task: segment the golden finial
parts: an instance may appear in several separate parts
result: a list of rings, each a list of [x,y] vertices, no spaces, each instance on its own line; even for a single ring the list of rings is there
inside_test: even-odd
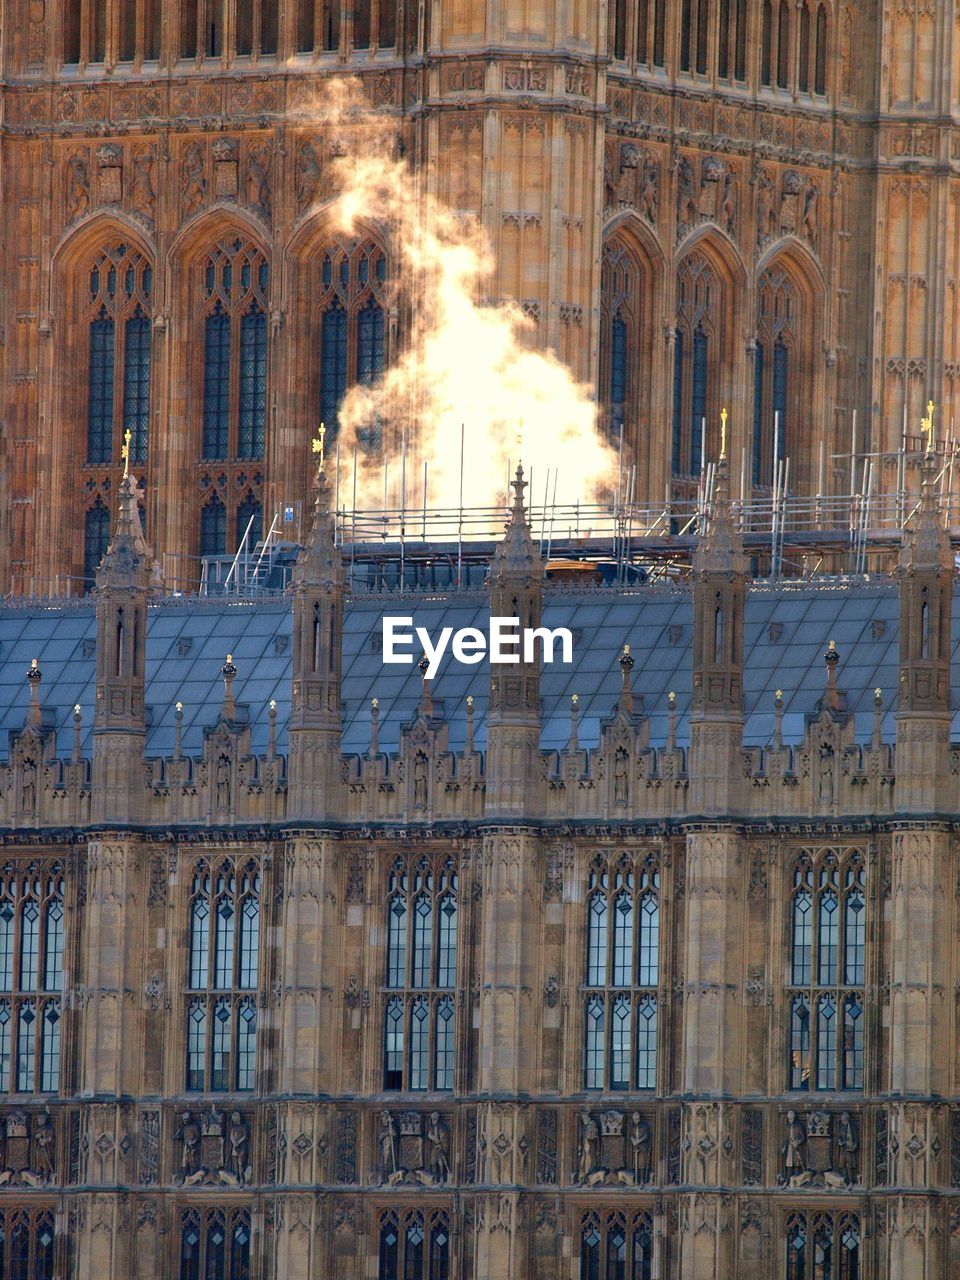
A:
[[[132,436],[132,431],[128,428],[124,435],[124,444],[121,450],[121,455],[124,464],[123,475],[124,480],[128,476]]]
[[[626,643],[623,647],[623,656],[630,656],[630,644]]]
[[[177,713],[182,713],[183,709],[183,705],[182,701],[178,701],[175,708]]]
[[[275,712],[277,707],[277,703],[275,699],[271,699],[269,704],[269,708],[271,712]]]
[[[75,716],[79,717],[81,714],[81,704],[75,704],[74,711]]]
[[[326,430],[325,423],[321,421],[319,425],[317,437],[312,443],[312,450],[314,454],[318,455],[318,466],[321,470],[324,464],[325,456],[325,440]]]
[[[721,440],[720,461],[723,462],[726,460],[726,432],[728,417],[729,416],[725,407],[721,411]]]
[[[927,405],[927,417],[922,420],[922,429],[927,435],[927,453],[933,453],[933,441],[934,419],[935,405],[933,401],[929,401]]]
[[[783,689],[777,689],[776,692],[775,697],[777,701],[783,701]]]
[[[466,703],[468,710],[472,711],[474,706],[474,699],[472,695],[467,695]]]
[[[31,660],[31,670],[36,670],[38,667],[38,658],[34,656]]]
[[[573,707],[578,707],[579,703],[579,694],[574,692],[571,696],[571,703]]]
[[[379,699],[375,696],[371,701],[371,709],[374,711],[378,710],[379,706]]]

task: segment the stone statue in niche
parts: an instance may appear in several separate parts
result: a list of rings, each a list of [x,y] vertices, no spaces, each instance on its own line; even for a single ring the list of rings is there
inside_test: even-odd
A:
[[[43,1112],[32,1118],[27,1112],[17,1109],[8,1113],[0,1125],[0,1138],[2,1142],[0,1161],[0,1187],[23,1186],[37,1188],[54,1181],[56,1134],[54,1124],[48,1109],[44,1108]]]
[[[270,177],[271,160],[269,147],[264,144],[252,149],[249,155],[247,177],[247,200],[252,207],[260,212],[268,222],[271,216],[271,200]]]
[[[148,149],[138,151],[133,157],[133,173],[130,192],[131,208],[147,221],[152,221],[156,196],[153,183],[153,166],[154,160],[152,152]]]
[[[845,1111],[841,1115],[838,1122],[836,1139],[838,1172],[843,1176],[844,1181],[847,1186],[852,1186],[856,1184],[859,1176],[858,1157],[858,1143],[850,1113]]]
[[[250,1180],[251,1170],[249,1164],[250,1128],[239,1111],[232,1111],[230,1119],[230,1124],[228,1136],[230,1149],[229,1164],[229,1172],[232,1172],[241,1186],[246,1185]]]
[[[450,1176],[450,1168],[448,1152],[448,1135],[439,1113],[435,1111],[430,1114],[427,1138],[430,1148],[430,1171],[436,1183],[446,1183]]]
[[[181,1115],[176,1137],[181,1141],[180,1176],[180,1181],[185,1184],[199,1172],[200,1141],[201,1133],[199,1122],[194,1118],[191,1112],[185,1111]]]
[[[775,184],[769,172],[761,167],[757,177],[757,239],[759,245],[763,245],[774,232],[774,198]]]
[[[36,767],[32,759],[28,758],[23,762],[21,777],[22,809],[25,814],[32,815],[36,812]]]
[[[427,757],[423,751],[418,750],[415,757],[414,766],[414,808],[418,810],[425,810],[427,806],[427,789],[428,767]]]
[[[66,205],[68,222],[84,216],[90,209],[90,187],[87,160],[83,153],[77,152],[70,157],[68,164],[68,175]]]
[[[318,196],[321,178],[321,165],[316,145],[312,139],[302,139],[298,151],[296,173],[296,194],[297,208],[301,211],[313,204]]]
[[[384,1110],[380,1114],[379,1144],[380,1148],[380,1172],[381,1182],[388,1182],[397,1172],[397,1132],[396,1123],[389,1111]]]
[[[633,1170],[637,1185],[644,1185],[649,1181],[651,1157],[651,1135],[650,1126],[641,1114],[635,1111],[632,1115],[631,1142]]]
[[[677,215],[678,227],[683,230],[699,221],[700,212],[696,195],[693,166],[687,157],[683,157],[679,160],[677,187]]]
[[[819,221],[818,209],[820,192],[818,184],[811,180],[807,185],[804,195],[802,222],[802,237],[815,249],[818,241]]]
[[[717,220],[719,212],[719,200],[720,184],[724,171],[724,167],[721,161],[715,157],[707,157],[702,161],[699,212],[700,217],[712,220]]]
[[[637,206],[639,214],[654,227],[657,223],[658,205],[659,165],[649,154],[645,154],[643,163],[641,183]]]
[[[619,807],[626,807],[628,800],[628,777],[629,771],[628,754],[625,747],[621,746],[616,749],[614,764],[614,796],[615,804]]]
[[[612,148],[608,145],[604,151],[604,208],[611,209],[615,205],[617,192],[617,185],[614,175],[614,162]]]
[[[617,195],[619,207],[624,208],[633,207],[636,198],[637,174],[640,158],[639,148],[632,144],[628,144],[622,147],[620,155],[620,173],[617,185]]]
[[[33,1137],[34,1141],[34,1164],[36,1173],[45,1184],[54,1181],[54,1171],[56,1132],[49,1110],[46,1106],[35,1121]]]
[[[720,217],[720,222],[727,234],[734,238],[736,232],[736,207],[737,203],[736,180],[732,171],[728,169],[724,175]]]
[[[227,756],[221,755],[218,760],[216,774],[216,802],[218,810],[230,810],[230,762]]]
[[[806,1157],[807,1135],[805,1126],[798,1118],[795,1111],[789,1110],[786,1115],[786,1138],[783,1148],[783,1180],[786,1185],[801,1185],[796,1179],[804,1180],[807,1173],[807,1161]]]
[[[204,202],[206,191],[206,181],[203,149],[199,142],[191,142],[186,149],[181,168],[181,187],[183,194],[183,211],[188,215],[197,211]]]
[[[589,1113],[585,1110],[580,1113],[581,1131],[579,1149],[579,1164],[577,1181],[584,1184],[593,1172],[597,1171],[599,1163],[599,1135],[597,1123]]]
[[[818,780],[819,800],[820,805],[825,808],[832,808],[834,801],[834,752],[832,746],[824,741],[819,748],[819,776]]]

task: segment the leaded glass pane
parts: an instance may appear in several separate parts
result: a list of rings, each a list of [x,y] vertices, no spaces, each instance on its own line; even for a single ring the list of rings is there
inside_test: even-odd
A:
[[[404,1013],[402,1000],[398,997],[393,997],[387,1002],[385,1020],[385,1089],[402,1089],[404,1045]]]
[[[251,989],[256,987],[258,979],[259,927],[259,898],[253,893],[246,895],[243,900],[241,914],[241,936],[239,986],[243,989]]]
[[[432,923],[433,915],[431,898],[426,894],[422,894],[415,900],[413,917],[414,929],[413,968],[412,983],[413,987],[425,987],[430,985],[432,938]]]
[[[212,1024],[212,1052],[211,1089],[217,1091],[227,1091],[231,1086],[230,1072],[232,1040],[232,1012],[229,999],[218,999],[214,1005]]]
[[[638,1008],[637,1075],[637,1088],[654,1090],[656,1086],[657,1048],[657,999],[652,996],[643,996],[640,1001]]]
[[[33,1001],[25,1001],[20,1005],[18,1021],[17,1040],[17,1058],[16,1089],[21,1092],[32,1092],[35,1087],[36,1029],[36,1009]]]
[[[240,337],[240,379],[238,457],[242,459],[261,459],[264,455],[265,439],[267,355],[267,336],[266,315],[256,307],[242,317]]]
[[[659,921],[660,909],[658,896],[649,892],[642,897],[640,909],[640,928],[638,981],[641,986],[652,987],[657,985],[659,978]]]
[[[606,898],[601,892],[597,892],[590,898],[588,922],[588,951],[587,986],[603,986],[606,981],[607,957],[607,905]]]
[[[62,989],[62,963],[64,939],[63,930],[63,903],[59,897],[54,897],[48,904],[46,910],[46,929],[44,967],[44,990],[49,991],[58,991]]]
[[[228,457],[229,437],[230,345],[230,318],[218,303],[216,309],[205,320],[203,434],[203,458],[213,460],[224,460]]]
[[[457,907],[454,897],[450,893],[441,900],[439,911],[437,984],[440,988],[453,988],[456,984]]]
[[[59,1004],[55,1001],[48,1001],[44,1007],[42,1037],[41,1090],[47,1092],[55,1091],[59,1088],[61,1034]]]
[[[110,528],[110,515],[104,503],[98,498],[94,505],[85,512],[84,531],[84,565],[83,574],[85,587],[91,587],[94,583],[97,571],[109,544]]]
[[[613,1090],[627,1090],[630,1086],[631,1026],[631,1012],[629,996],[619,996],[614,1000],[612,1010],[610,1086]]]
[[[605,1082],[605,1023],[603,999],[597,995],[588,1000],[586,1008],[585,1059],[585,1088],[590,1089],[603,1089]]]
[[[206,897],[202,896],[194,899],[191,909],[191,933],[189,986],[194,989],[206,988],[208,979],[209,923],[209,905]]]
[[[191,1002],[189,1009],[187,1031],[187,1074],[186,1087],[188,1091],[203,1091],[205,1082],[206,1052],[207,1029],[206,1024],[206,1008],[202,1001],[196,1000]]]
[[[150,403],[151,349],[151,328],[149,319],[138,306],[134,315],[127,320],[125,330],[123,429],[131,432],[131,446],[130,461],[143,464],[147,457]]]
[[[388,914],[388,967],[387,986],[392,987],[401,987],[405,984],[406,974],[407,924],[406,919],[407,910],[405,900],[398,894],[392,898]]]
[[[429,1007],[425,999],[418,999],[413,1002],[411,1013],[410,1051],[409,1072],[409,1089],[414,1090],[425,1090],[429,1088]]]
[[[113,454],[113,425],[115,346],[115,324],[104,307],[90,324],[89,343],[87,427],[87,464],[101,464],[111,462]]]
[[[452,1090],[454,1074],[454,1041],[455,1015],[453,1001],[446,996],[437,1003],[437,1015],[435,1057],[435,1089],[440,1090]]]
[[[623,987],[631,985],[633,962],[633,905],[632,896],[624,890],[617,896],[614,906],[614,930],[613,973],[612,982],[615,987]]]
[[[818,1090],[831,1090],[837,1087],[837,1030],[836,1005],[832,996],[821,996],[817,1006],[817,1043],[816,1078]]]
[[[255,1003],[252,999],[246,998],[240,1002],[238,1013],[237,1074],[237,1089],[242,1090],[252,1090],[255,1086],[256,1038],[257,1014]]]
[[[338,424],[340,405],[346,392],[347,382],[347,350],[348,320],[347,313],[339,302],[335,302],[324,312],[321,327],[321,387],[320,391],[321,419],[331,426]]]
[[[20,967],[20,989],[24,991],[32,991],[37,989],[38,981],[40,908],[36,900],[30,897],[25,903],[21,912]]]

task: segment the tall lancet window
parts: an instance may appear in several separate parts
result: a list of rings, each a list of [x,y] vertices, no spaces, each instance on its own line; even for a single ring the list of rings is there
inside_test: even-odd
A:
[[[250,1091],[256,1087],[256,1047],[260,978],[261,878],[259,866],[254,860],[236,864],[229,860],[216,865],[202,861],[196,865],[191,884],[189,906],[189,943],[185,997],[186,1029],[186,1087],[188,1091]]]
[[[647,391],[644,381],[644,364],[643,353],[645,341],[644,278],[638,253],[623,235],[613,234],[604,245],[601,276],[600,395],[605,414],[607,431],[614,446],[618,444],[622,430],[627,441],[638,429]]]
[[[860,1090],[864,1089],[865,1053],[866,910],[865,870],[862,857],[856,849],[840,855],[831,851],[820,851],[815,858],[804,852],[795,861],[790,905],[790,947],[788,992],[790,1029],[788,1087],[793,1090]]]
[[[388,266],[384,249],[370,239],[358,243],[337,241],[326,248],[320,256],[319,290],[319,415],[334,434],[339,426],[341,404],[348,390],[355,384],[372,389],[380,382],[385,372],[387,356]],[[357,443],[365,450],[379,451],[382,441],[381,423],[375,417],[359,427]]]
[[[800,296],[791,275],[775,263],[761,276],[758,293],[758,327],[754,365],[754,413],[752,459],[753,484],[773,485],[775,466],[789,456],[796,441],[796,419],[801,401],[801,388],[795,384],[799,382],[801,361],[797,358],[801,335]]]
[[[636,866],[625,858],[612,869],[600,864],[591,872],[587,902],[587,948],[584,1002],[584,1084],[587,1089],[624,1091],[656,1089],[660,917],[659,870],[655,861],[648,859]]]
[[[674,359],[674,395],[672,465],[674,476],[697,477],[703,464],[703,443],[706,423],[714,418],[719,409],[717,381],[720,343],[718,329],[722,299],[722,284],[712,263],[704,254],[694,250],[683,262],[678,279],[678,311]]]
[[[65,913],[63,868],[58,862],[10,863],[0,874],[0,1088],[9,1093],[56,1093],[61,1086],[61,993],[64,987]],[[27,768],[35,794],[36,764],[24,762],[22,788],[27,790]]]
[[[458,879],[455,863],[447,859],[435,865],[424,860],[411,867],[401,860],[391,871],[387,899],[387,945],[384,1008],[383,1076],[385,1089],[406,1091],[453,1090],[456,1058],[456,1001],[459,918]]]

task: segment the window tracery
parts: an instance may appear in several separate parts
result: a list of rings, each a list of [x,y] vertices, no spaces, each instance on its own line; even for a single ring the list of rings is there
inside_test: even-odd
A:
[[[33,864],[23,867],[8,863],[0,872],[0,1088],[14,1093],[57,1092],[60,1086],[61,1062],[61,1028],[65,927],[63,866],[56,862],[49,865]]]
[[[637,257],[620,237],[614,236],[605,243],[601,284],[601,383],[610,439],[617,444],[622,430],[626,439],[630,428],[635,428],[639,419],[644,361],[640,358],[644,342],[643,277]]]
[[[186,986],[186,1085],[187,1091],[214,1092],[254,1090],[256,1082],[256,1051],[260,970],[261,872],[255,859],[239,865],[228,860],[216,865],[203,861],[197,864],[192,878],[189,911],[189,949]]]
[[[205,1207],[181,1210],[179,1218],[180,1226],[179,1280],[251,1280],[251,1223],[249,1210],[242,1208]]]
[[[653,1280],[653,1227],[652,1216],[648,1211],[630,1215],[622,1212],[604,1214],[595,1211],[584,1215],[580,1225],[581,1277],[585,1280]]]
[[[400,859],[391,871],[387,901],[387,946],[384,1016],[384,1087],[393,1090],[453,1090],[456,1058],[456,991],[459,921],[458,876],[455,862],[449,858],[435,865],[425,860],[411,867]]]
[[[380,1217],[379,1238],[378,1280],[450,1280],[450,1231],[448,1215],[445,1211],[416,1211],[401,1212],[391,1210]]]
[[[814,857],[805,852],[795,861],[790,902],[790,969],[788,993],[790,1013],[789,1089],[797,1090],[863,1090],[865,1063],[866,901],[865,868],[859,850],[840,856],[831,850]]]
[[[861,1229],[859,1216],[854,1214],[794,1213],[787,1219],[785,1245],[785,1280],[860,1280],[862,1273],[860,1251]]]
[[[31,1208],[23,1206],[10,1208],[0,1211],[0,1274],[7,1280],[54,1280],[56,1256],[55,1210],[48,1207]]]
[[[587,950],[585,984],[585,1088],[603,1090],[656,1089],[660,926],[660,884],[658,860],[652,856],[636,861],[625,856],[611,869],[601,862],[594,866],[589,877],[587,904]]]
[[[681,267],[678,282],[678,314],[675,334],[672,454],[672,471],[675,476],[698,477],[703,463],[703,444],[706,422],[716,418],[720,409],[716,402],[720,360],[718,327],[723,301],[723,287],[718,272],[709,258],[701,252],[695,251],[688,255]]]

